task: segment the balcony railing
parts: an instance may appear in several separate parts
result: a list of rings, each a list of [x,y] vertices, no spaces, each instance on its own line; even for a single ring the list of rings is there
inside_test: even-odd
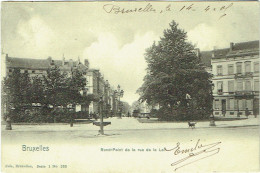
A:
[[[253,77],[253,72],[247,72],[243,74],[241,73],[239,73],[235,74],[235,78],[244,78]]]
[[[214,94],[221,95],[227,95],[242,96],[257,96],[259,95],[259,91],[254,91],[250,90],[252,91],[230,91],[226,92],[220,91],[216,91],[218,92]]]

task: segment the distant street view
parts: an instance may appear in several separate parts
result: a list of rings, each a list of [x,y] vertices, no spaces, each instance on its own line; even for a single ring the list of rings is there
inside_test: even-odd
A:
[[[207,52],[201,51],[186,40],[187,36],[185,31],[181,29],[176,22],[172,21],[161,39],[146,50],[144,57],[148,65],[147,72],[142,85],[136,92],[141,96],[132,105],[122,100],[124,96],[124,89],[119,85],[113,87],[99,70],[91,68],[87,58],[82,63],[79,57],[76,61],[62,57],[62,60],[55,60],[51,57],[44,59],[29,59],[12,57],[7,54],[5,55],[6,71],[6,76],[2,82],[2,121],[8,122],[6,130],[11,130],[11,123],[69,123],[72,128],[74,123],[93,121],[93,123],[101,128],[100,133],[104,135],[103,126],[111,124],[103,122],[104,118],[113,117],[155,118],[159,121],[210,121],[213,127],[215,119],[242,119],[254,116],[256,119],[259,113],[259,41],[252,41],[240,43],[230,43],[230,48],[216,49]]]
[[[22,166],[12,169],[19,163],[26,167],[44,171],[48,168],[50,172],[61,165],[57,171],[62,172],[63,167],[68,172],[172,172],[176,171],[193,172],[258,171],[259,167],[259,18],[259,3],[245,4],[233,2],[177,2],[167,2],[141,2],[131,3],[103,2],[97,3],[87,2],[12,2],[3,2],[1,14],[1,62],[1,108],[2,156],[4,171],[16,172]],[[128,154],[119,154],[122,150]],[[135,150],[140,153],[134,155]]]

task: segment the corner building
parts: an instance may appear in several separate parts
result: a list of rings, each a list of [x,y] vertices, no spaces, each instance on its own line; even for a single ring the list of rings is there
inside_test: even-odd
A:
[[[223,49],[217,49],[212,51],[211,64],[212,67],[213,81],[214,86],[213,91],[214,100],[213,103],[213,112],[215,116],[227,116],[238,117],[245,116],[245,112],[247,108],[251,115],[259,116],[259,41],[252,41],[233,44],[235,43],[230,43],[230,47]]]

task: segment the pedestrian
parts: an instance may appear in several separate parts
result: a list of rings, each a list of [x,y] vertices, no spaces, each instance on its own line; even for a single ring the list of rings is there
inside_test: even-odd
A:
[[[94,112],[93,116],[96,121],[97,119],[97,114]]]
[[[245,116],[248,118],[250,114],[249,110],[248,109],[247,107],[245,111]]]

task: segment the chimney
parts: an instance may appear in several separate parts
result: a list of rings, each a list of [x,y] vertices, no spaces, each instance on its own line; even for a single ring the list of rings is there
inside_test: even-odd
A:
[[[73,60],[71,59],[69,59],[69,67],[73,67]]]
[[[78,64],[80,64],[80,57],[78,55]]]
[[[196,52],[197,57],[201,56],[200,55],[200,49],[198,48],[197,47]]]
[[[215,56],[215,50],[213,50],[212,53],[212,58],[216,57]]]
[[[218,48],[215,46],[213,46],[212,57],[213,59],[215,56],[215,50]]]
[[[86,59],[84,60],[84,64],[88,69],[89,67],[89,63],[88,59]]]
[[[230,51],[233,51],[234,45],[234,43],[232,41],[230,44]]]
[[[65,58],[63,53],[62,62],[62,66],[66,65],[65,64]]]
[[[48,62],[52,65],[53,65],[52,58],[50,55],[47,59]]]

